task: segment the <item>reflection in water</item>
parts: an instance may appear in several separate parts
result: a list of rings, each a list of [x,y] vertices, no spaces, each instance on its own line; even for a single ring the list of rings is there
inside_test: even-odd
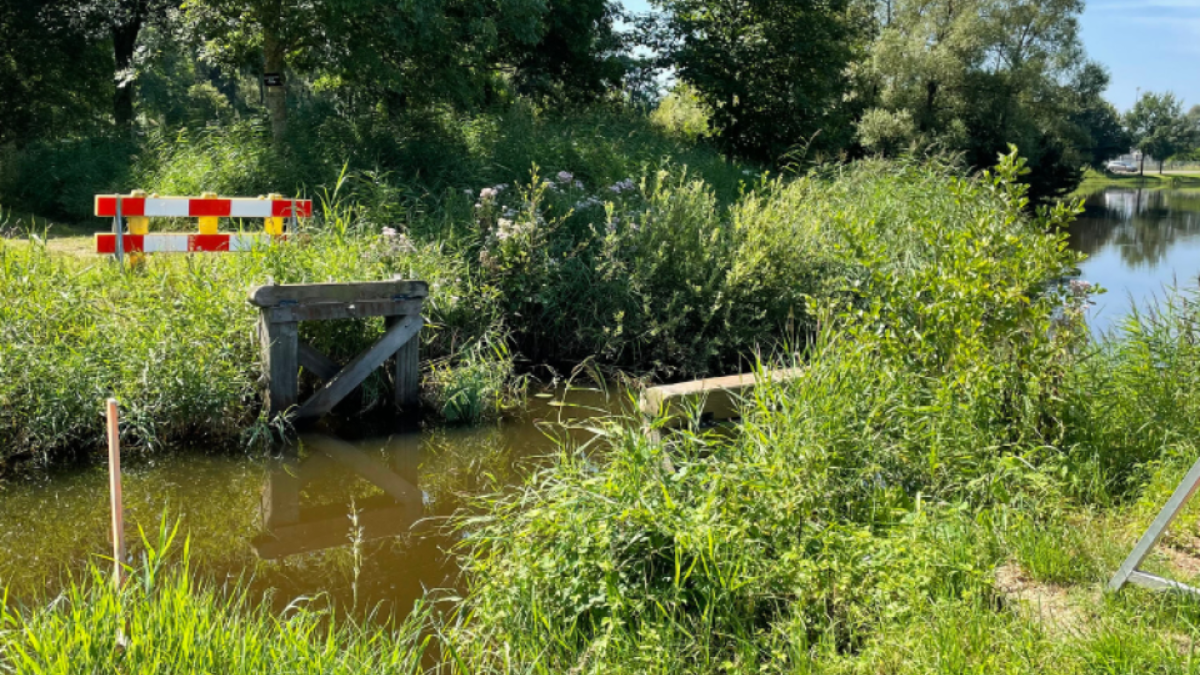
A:
[[[1083,279],[1104,286],[1110,293],[1098,298],[1097,306],[1091,310],[1089,320],[1094,330],[1101,332],[1111,329],[1130,311],[1132,305],[1144,306],[1162,294],[1164,288],[1176,284],[1194,287],[1200,270],[1200,191],[1134,190],[1123,188],[1110,188],[1089,195],[1085,202],[1085,211],[1069,229],[1071,248],[1087,254],[1089,258],[1080,266]]]
[[[427,589],[454,588],[458,572],[448,552],[456,541],[444,525],[465,495],[485,493],[520,479],[539,458],[555,452],[556,423],[562,416],[585,417],[616,409],[623,401],[593,389],[554,393],[556,401],[568,400],[566,407],[536,397],[524,416],[499,424],[463,429],[407,429],[349,440],[331,435],[305,435],[271,457],[212,455],[186,450],[149,457],[130,456],[123,466],[127,532],[132,557],[141,556],[140,527],[153,537],[163,516],[180,522],[180,532],[188,538],[195,570],[217,580],[247,577],[254,592],[270,591],[277,610],[298,597],[318,598],[365,611],[406,612]],[[23,601],[39,588],[52,594],[108,550],[107,474],[102,465],[49,474],[32,474],[0,482],[0,584],[10,589],[10,600]],[[583,441],[586,433],[576,430],[570,434]]]
[[[408,534],[423,516],[425,500],[417,487],[417,449],[389,439],[381,446],[382,460],[348,442],[328,435],[310,434],[302,436],[271,464],[263,491],[262,508],[263,533],[250,542],[259,558],[272,559],[346,545],[348,537],[357,543]],[[304,504],[300,494],[311,484],[319,485],[324,477],[337,468],[347,469],[368,484],[367,490],[381,492],[362,497],[351,496],[349,513],[343,503]]]

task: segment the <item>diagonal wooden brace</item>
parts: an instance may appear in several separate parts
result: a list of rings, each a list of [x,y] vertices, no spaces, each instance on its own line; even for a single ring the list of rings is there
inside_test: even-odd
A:
[[[324,381],[329,381],[339,373],[340,366],[322,353],[305,342],[299,342],[297,347],[298,364]]]
[[[410,315],[392,325],[374,345],[351,361],[300,407],[296,414],[298,418],[322,416],[330,411],[336,404],[364,381],[371,372],[378,368],[410,340],[418,334],[423,324],[423,320],[420,316]]]

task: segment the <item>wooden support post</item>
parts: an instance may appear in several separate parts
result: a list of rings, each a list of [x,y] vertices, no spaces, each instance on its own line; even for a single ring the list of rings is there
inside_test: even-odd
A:
[[[109,398],[106,403],[107,431],[109,458],[109,469],[112,535],[114,566],[114,582],[118,591],[122,588],[124,578],[125,545],[124,536],[122,487],[121,480],[119,427],[119,410],[117,400]]]
[[[416,408],[419,404],[419,387],[420,370],[419,347],[420,336],[418,332],[396,352],[394,363],[394,378],[395,404],[402,409]],[[385,321],[389,328],[405,317],[389,317]]]
[[[264,369],[268,382],[268,409],[271,415],[282,414],[298,402],[298,324],[294,322],[273,322],[260,317],[259,328],[264,360]]]
[[[321,284],[265,285],[250,289],[249,301],[260,309],[259,324],[270,415],[286,414],[295,418],[318,417],[327,413],[375,369],[394,357],[395,399],[401,408],[415,408],[419,402],[419,332],[422,325],[421,310],[429,289],[423,281],[394,279],[389,281]],[[362,318],[384,316],[387,329],[384,336],[370,348],[341,368],[326,356],[297,339],[297,322]],[[301,365],[325,382],[312,397],[288,413],[298,402],[298,369]]]

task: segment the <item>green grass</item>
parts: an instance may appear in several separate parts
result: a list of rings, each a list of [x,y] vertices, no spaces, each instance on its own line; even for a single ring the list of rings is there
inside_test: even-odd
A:
[[[1200,451],[1200,346],[1196,298],[1181,291],[1156,312],[1132,316],[1117,337],[1096,344],[1081,322],[1079,295],[1044,283],[1077,263],[1056,231],[1072,214],[1065,206],[1030,217],[1022,190],[1012,182],[1021,167],[1010,157],[992,174],[968,180],[936,165],[867,163],[762,189],[728,212],[758,256],[749,270],[796,280],[802,253],[818,246],[837,273],[837,291],[810,298],[816,331],[787,350],[764,350],[760,366],[797,365],[800,377],[754,388],[737,431],[715,433],[694,425],[653,443],[631,419],[588,420],[604,442],[562,450],[515,487],[472,498],[457,520],[466,592],[398,624],[293,610],[274,618],[238,589],[189,580],[185,569],[147,560],[119,604],[139,645],[122,656],[111,649],[119,602],[98,572],[60,597],[9,610],[0,637],[4,662],[26,671],[112,670],[124,658],[147,671],[168,654],[183,655],[174,672],[346,672],[406,672],[421,660],[440,673],[1064,673],[1199,673],[1200,604],[1190,598],[1132,588],[1113,596],[1102,586]],[[1200,576],[1199,502],[1190,506],[1145,568],[1186,582]],[[662,206],[678,226],[703,217],[705,200],[681,188]]]
[[[1200,172],[1177,172],[1161,174],[1147,167],[1144,175],[1132,174],[1118,174],[1106,171],[1102,172],[1092,169],[1087,170],[1082,181],[1073,194],[1079,196],[1108,187],[1130,187],[1156,189],[1186,189],[1200,187]]]
[[[151,256],[146,268],[125,274],[100,257],[62,255],[40,241],[0,242],[0,435],[7,454],[31,450],[46,458],[61,450],[87,451],[101,442],[95,423],[97,406],[108,396],[118,396],[127,411],[126,440],[155,448],[188,436],[228,443],[241,434],[261,436],[268,421],[258,416],[260,371],[254,311],[245,301],[247,288],[258,283],[382,279],[398,274],[427,280],[432,288],[424,339],[429,403],[446,419],[474,420],[495,412],[513,361],[569,368],[586,360],[603,369],[674,379],[744,370],[753,355],[805,344],[818,330],[817,306],[846,302],[863,309],[890,297],[897,273],[928,263],[941,253],[925,238],[929,220],[992,223],[1003,197],[958,177],[953,167],[917,162],[865,162],[785,179],[762,178],[735,201],[724,205],[718,188],[686,168],[661,169],[605,186],[560,174],[448,195],[436,210],[413,212],[386,231],[370,193],[371,175],[346,173],[319,194],[316,222],[287,242],[239,255]],[[347,358],[379,334],[379,322],[308,323],[305,338],[335,358]],[[379,375],[365,385],[358,410],[385,404],[387,384]],[[1024,283],[1033,287],[1045,261],[1030,261]],[[941,284],[938,275],[927,270],[921,284]],[[998,236],[986,227],[961,236]]]
[[[131,575],[119,592],[114,587],[109,566],[91,565],[85,577],[73,582],[49,604],[24,609],[6,604],[0,612],[0,669],[25,673],[96,673],[105,672],[168,673],[277,673],[298,674],[419,673],[431,638],[421,633],[428,609],[418,606],[409,618],[390,629],[337,618],[320,598],[297,599],[280,615],[273,614],[270,603],[252,594],[243,580],[218,582],[192,577],[186,545],[179,551],[171,551],[172,532],[162,531],[159,541],[146,544],[147,556],[131,569]],[[118,648],[117,635],[124,635],[124,645]]]

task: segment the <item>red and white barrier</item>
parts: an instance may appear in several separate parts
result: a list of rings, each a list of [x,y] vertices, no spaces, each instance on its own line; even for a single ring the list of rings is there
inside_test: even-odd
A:
[[[309,218],[312,214],[312,201],[307,199],[205,198],[183,197],[132,197],[120,196],[122,217],[218,217],[251,218],[286,217]],[[116,217],[117,195],[96,195],[95,200],[95,216]]]
[[[124,252],[163,253],[217,252],[238,252],[268,245],[273,241],[285,237],[262,234],[210,234],[164,233],[160,234],[134,235],[126,234],[122,238]],[[96,252],[102,254],[114,254],[116,250],[116,235],[109,233],[95,234],[96,242]]]

